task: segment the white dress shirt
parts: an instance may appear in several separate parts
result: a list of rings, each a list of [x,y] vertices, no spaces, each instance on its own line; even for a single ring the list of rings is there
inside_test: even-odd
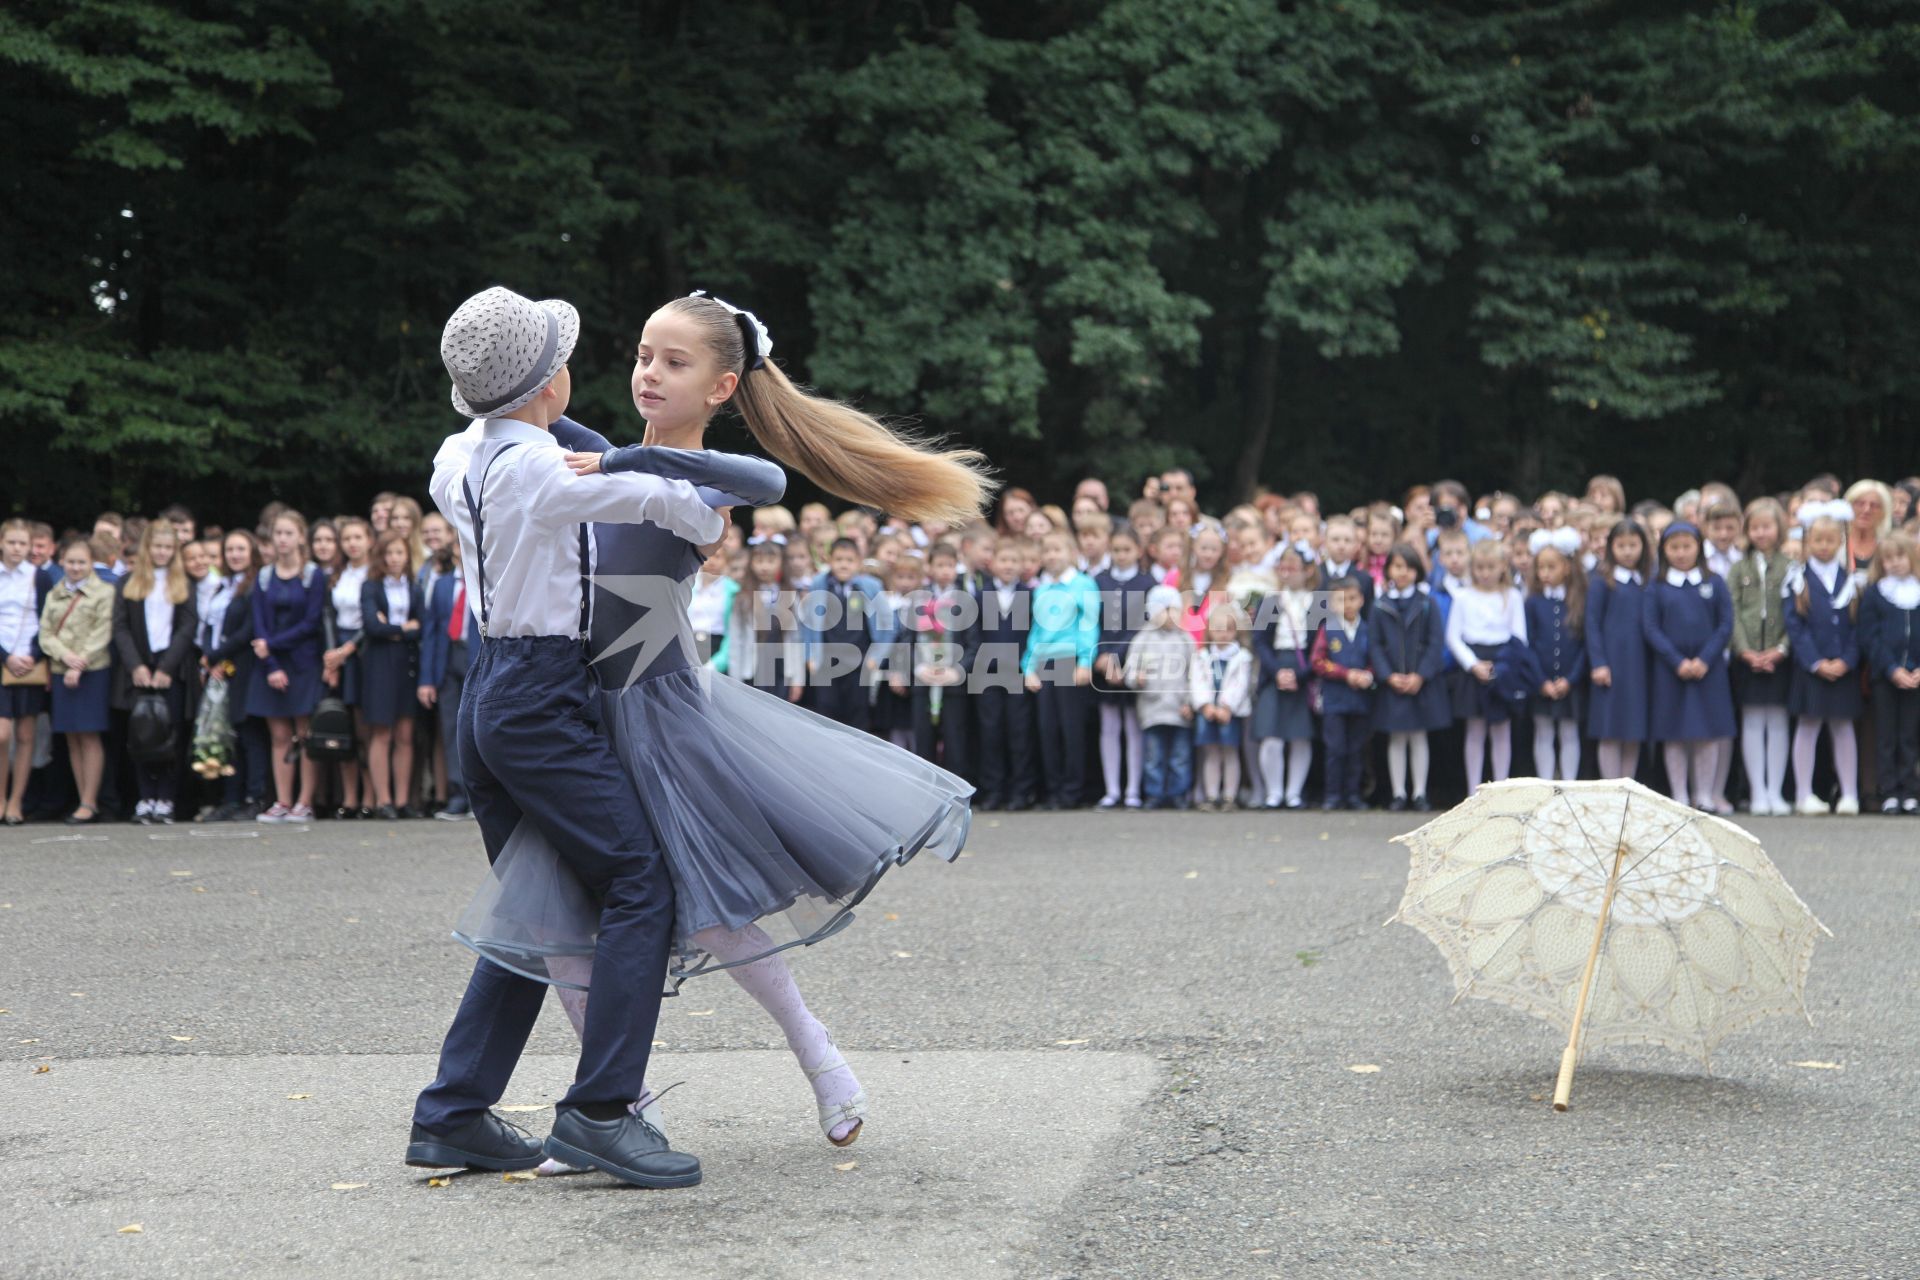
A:
[[[37,602],[36,570],[29,560],[23,559],[17,568],[9,569],[0,564],[0,648],[10,655],[29,656],[38,631],[39,613]]]
[[[368,575],[368,569],[366,565],[356,566],[349,565],[342,570],[338,580],[330,589],[338,628],[342,633],[359,632],[364,625],[361,597],[362,587]]]
[[[1666,576],[1667,584],[1674,587],[1681,587],[1689,585],[1700,586],[1705,581],[1700,569],[1696,568],[1690,571],[1684,572],[1677,569],[1668,569]]]
[[[1732,567],[1740,562],[1745,556],[1738,546],[1730,546],[1724,552],[1709,542],[1705,555],[1707,569],[1725,579],[1730,578]]]
[[[479,583],[480,554],[461,484],[469,479],[485,528],[485,583],[490,615],[485,625],[489,637],[579,636],[582,596],[577,529],[582,523],[654,523],[699,546],[718,541],[726,522],[703,502],[692,483],[633,472],[577,476],[565,465],[564,452],[548,431],[511,419],[476,420],[468,429],[447,438],[436,456],[429,494],[460,537],[465,561]],[[498,454],[486,476],[481,490],[483,468]],[[477,618],[481,601],[472,601]],[[520,445],[502,452],[509,441]]]
[[[383,579],[384,592],[387,605],[386,619],[389,624],[396,626],[404,625],[409,619],[410,605],[410,583],[408,579],[387,577]]]
[[[144,615],[147,629],[148,645],[156,661],[171,645],[175,606],[169,598],[168,569],[156,568],[153,572],[153,585],[144,602]]]
[[[1527,638],[1523,599],[1517,590],[1485,591],[1472,587],[1455,596],[1447,620],[1446,637],[1449,650],[1462,668],[1469,670],[1481,660],[1471,646],[1477,645],[1503,644],[1512,638],[1524,642]]]

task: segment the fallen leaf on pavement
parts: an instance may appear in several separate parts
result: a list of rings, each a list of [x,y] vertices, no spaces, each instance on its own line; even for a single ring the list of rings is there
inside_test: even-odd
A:
[[[445,1187],[450,1185],[450,1178],[429,1178],[427,1182],[427,1187]]]
[[[360,1182],[338,1182],[331,1184],[331,1190],[338,1191],[347,1191],[361,1189],[369,1185],[368,1183]]]
[[[858,1169],[858,1160],[854,1160],[834,1165],[835,1170],[841,1172],[850,1172]]]
[[[1807,1060],[1788,1063],[1792,1066],[1809,1069],[1844,1071],[1844,1064],[1840,1062]]]
[[[186,1043],[194,1040],[193,1036],[170,1035],[168,1039],[178,1042]]]
[[[119,1228],[116,1233],[121,1234],[138,1234],[143,1233],[143,1226],[138,1223],[133,1223]]]
[[[1296,874],[1299,869],[1294,866],[1284,866],[1277,869],[1277,874],[1283,875]]]
[[[1184,878],[1189,880],[1199,878],[1199,872],[1196,870],[1186,872]]]
[[[688,1011],[687,1016],[694,1017],[701,1017],[712,1016],[715,1012],[714,1008],[696,1011]]]
[[[75,998],[85,998],[87,994],[86,992],[76,991],[68,993]]]
[[[1081,1045],[1091,1042],[1087,1039],[1065,1039],[1054,1042],[1056,1046],[1074,1046]]]
[[[884,915],[883,920],[890,922],[898,921],[900,917],[899,917],[898,913],[889,912]]]
[[[39,1038],[29,1038],[16,1041],[20,1044],[36,1044],[40,1042]]]
[[[189,870],[174,870],[169,873],[172,877],[180,878],[191,877],[194,873]]]
[[[1330,839],[1330,833],[1325,831],[1319,833],[1318,839],[1322,841],[1326,841]]]
[[[538,1176],[537,1172],[532,1170],[506,1171],[502,1176],[503,1181],[512,1182],[537,1180]]]
[[[32,1074],[45,1074],[50,1073],[52,1069],[50,1065],[42,1064],[34,1068]]]
[[[904,951],[897,951],[893,953],[894,958],[913,958],[913,953]]]
[[[286,1095],[288,1100],[306,1100],[312,1098],[313,1095],[309,1093],[294,1093]]]
[[[1353,1064],[1348,1067],[1351,1072],[1358,1074],[1374,1074],[1378,1073],[1382,1070],[1378,1065],[1372,1064]]]
[[[207,889],[201,885],[192,886],[193,892],[206,894]]]

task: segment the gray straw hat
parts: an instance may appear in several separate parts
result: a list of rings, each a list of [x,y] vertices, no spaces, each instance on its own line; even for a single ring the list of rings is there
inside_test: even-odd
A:
[[[529,403],[568,361],[579,336],[579,313],[568,303],[557,300],[534,301],[497,285],[467,299],[444,326],[440,354],[452,381],[452,405],[464,416],[483,418],[509,413]]]

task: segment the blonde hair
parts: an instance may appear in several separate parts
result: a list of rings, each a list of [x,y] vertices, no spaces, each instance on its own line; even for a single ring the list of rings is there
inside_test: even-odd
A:
[[[1881,509],[1879,521],[1875,528],[1875,533],[1883,537],[1891,531],[1893,502],[1891,488],[1878,480],[1867,479],[1858,481],[1848,487],[1842,497],[1850,504],[1860,497],[1870,494],[1878,499]]]
[[[414,499],[405,495],[396,495],[389,505],[389,531],[393,515],[404,509],[412,514],[408,532],[404,536],[408,542],[410,571],[417,571],[427,558],[421,533],[424,516],[422,506]],[[383,533],[379,536],[384,541],[387,534]]]
[[[1503,591],[1511,587],[1511,564],[1509,554],[1503,542],[1492,537],[1471,544],[1469,559],[1469,583],[1476,589],[1481,589],[1477,580],[1483,565],[1489,565],[1497,569],[1498,585],[1495,589]]]
[[[753,514],[753,525],[784,535],[794,532],[798,526],[794,516],[785,506],[774,504],[765,507],[757,508]]]
[[[175,541],[175,553],[167,565],[167,599],[176,606],[187,601],[192,586],[186,574],[177,535],[171,523],[163,520],[156,520],[149,523],[143,531],[136,553],[122,592],[125,599],[138,601],[147,599],[153,588],[155,567],[152,557],[152,546],[155,539],[162,536]]]
[[[1879,541],[1874,559],[1868,575],[1868,585],[1876,584],[1886,576],[1885,564],[1889,554],[1904,557],[1908,562],[1908,573],[1913,576],[1920,561],[1920,545],[1913,536],[1901,531],[1894,531],[1887,534]]]
[[[994,488],[985,471],[986,457],[977,450],[941,448],[936,441],[894,431],[874,417],[844,403],[814,394],[797,385],[770,359],[750,370],[741,325],[725,307],[709,297],[675,298],[661,309],[696,320],[723,368],[741,374],[732,399],[754,439],[775,458],[839,497],[894,514],[910,522],[965,523],[980,517]]]

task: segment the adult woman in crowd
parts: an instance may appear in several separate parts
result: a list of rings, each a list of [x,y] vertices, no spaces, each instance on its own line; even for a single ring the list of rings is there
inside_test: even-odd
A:
[[[1853,568],[1864,571],[1871,566],[1880,540],[1893,529],[1893,497],[1889,486],[1877,480],[1861,479],[1846,489],[1844,498],[1853,507],[1854,517],[1849,526],[1848,537],[1849,560]]]

